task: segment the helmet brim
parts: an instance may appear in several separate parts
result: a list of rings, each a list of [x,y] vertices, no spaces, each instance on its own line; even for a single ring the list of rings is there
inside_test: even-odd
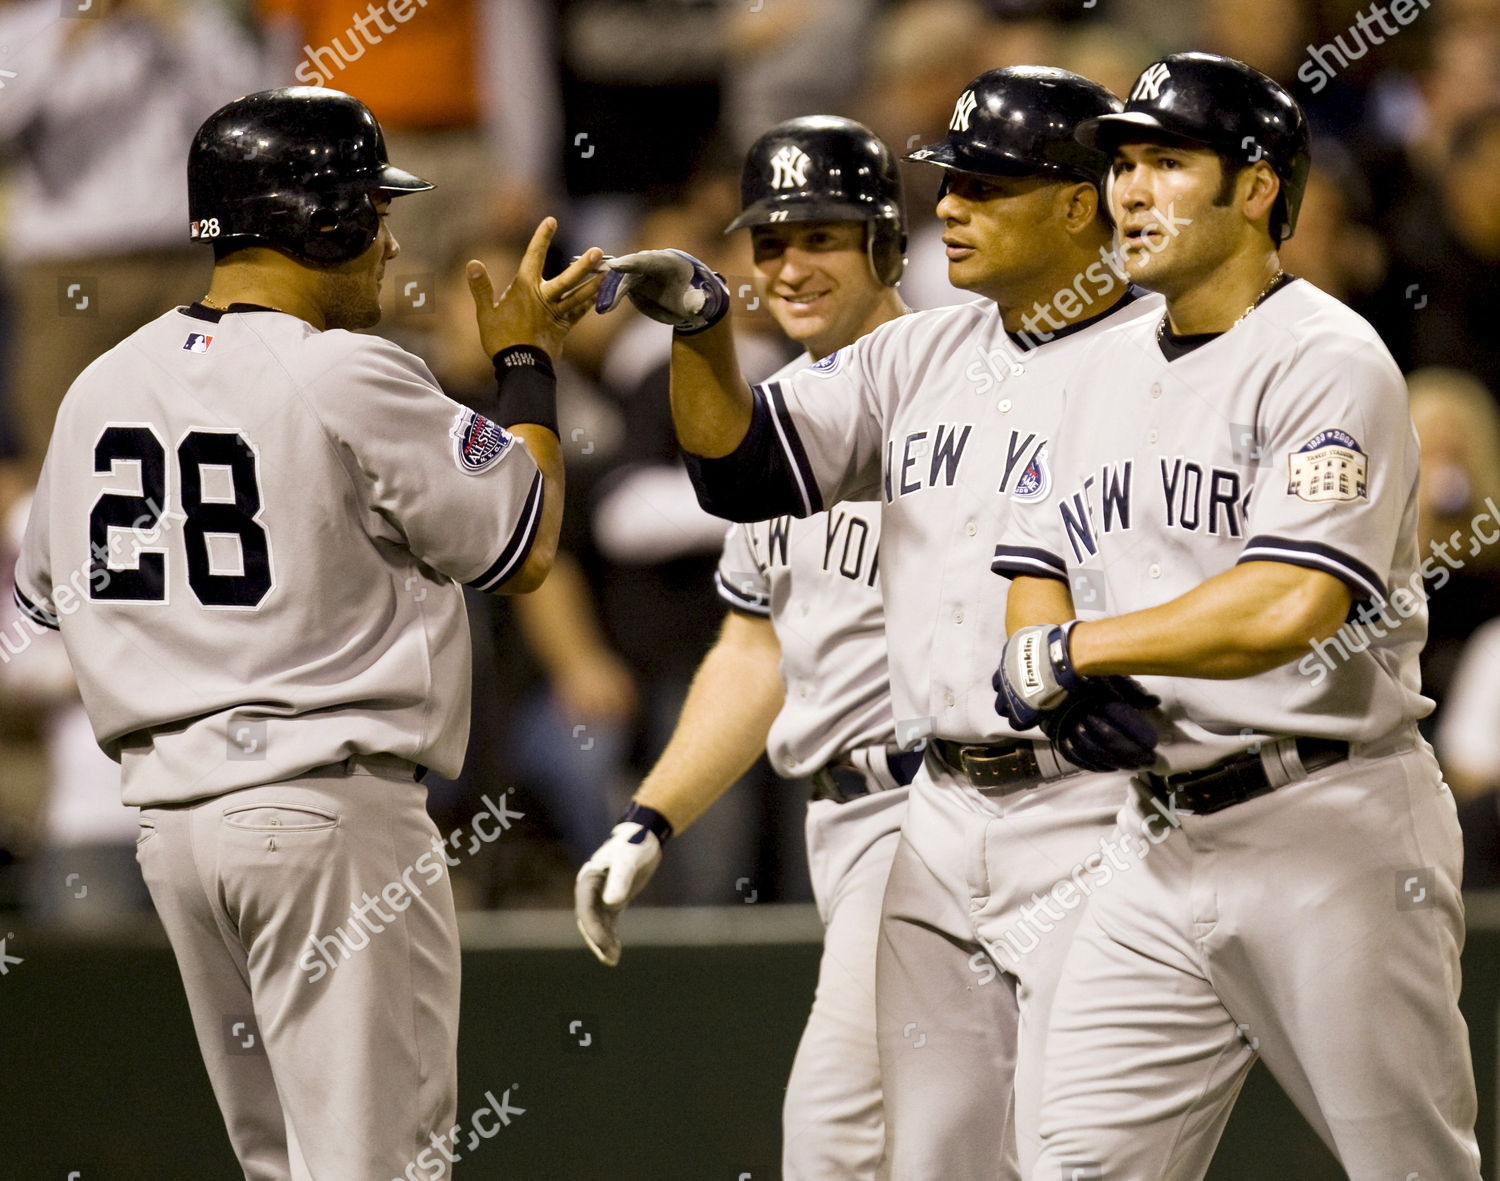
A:
[[[784,200],[766,199],[755,202],[743,210],[722,232],[728,234],[742,228],[784,223],[816,221],[829,222],[849,221],[862,223],[883,220],[900,221],[900,211],[890,202],[868,204],[812,198]]]
[[[1133,139],[1176,144],[1202,145],[1205,141],[1163,123],[1155,114],[1142,111],[1126,111],[1098,117],[1081,122],[1075,130],[1075,138],[1086,147],[1110,153],[1121,143]]]
[[[435,188],[434,184],[409,172],[387,164],[382,166],[380,177],[379,191],[392,194],[404,194],[431,190]]]
[[[1041,164],[1031,161],[1016,159],[994,152],[970,152],[948,141],[941,141],[918,149],[902,157],[906,161],[933,165],[944,169],[980,176],[1023,178],[1036,177],[1047,179],[1092,179],[1078,171],[1059,164]]]

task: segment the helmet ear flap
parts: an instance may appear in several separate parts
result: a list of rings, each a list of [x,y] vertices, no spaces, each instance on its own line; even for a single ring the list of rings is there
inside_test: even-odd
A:
[[[876,280],[884,286],[895,287],[900,281],[906,262],[907,235],[895,223],[882,220],[867,223],[866,242],[867,253],[872,273]]]
[[[369,196],[362,194],[327,194],[308,214],[300,245],[300,254],[309,261],[325,264],[338,264],[351,261],[366,251],[379,234],[379,217]]]

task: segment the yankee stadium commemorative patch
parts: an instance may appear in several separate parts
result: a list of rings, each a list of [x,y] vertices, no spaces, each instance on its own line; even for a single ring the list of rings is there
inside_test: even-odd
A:
[[[1287,491],[1310,503],[1353,501],[1367,496],[1367,457],[1356,440],[1343,430],[1329,429],[1317,433],[1298,451],[1289,456],[1289,482]]]
[[[1014,498],[1028,501],[1044,499],[1050,489],[1051,479],[1050,472],[1047,466],[1046,445],[1044,444],[1038,448],[1030,462],[1017,481],[1013,493]]]
[[[470,474],[480,474],[495,465],[513,443],[514,436],[498,424],[474,411],[465,409],[458,415],[450,431],[455,443],[455,459],[460,471]]]

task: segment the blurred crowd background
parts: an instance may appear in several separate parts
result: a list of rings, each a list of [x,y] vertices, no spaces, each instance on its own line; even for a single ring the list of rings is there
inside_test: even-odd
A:
[[[188,243],[184,161],[193,130],[224,101],[269,86],[317,82],[357,94],[384,123],[393,160],[440,186],[393,207],[401,254],[387,269],[383,331],[424,357],[450,394],[477,400],[491,387],[461,266],[471,256],[508,276],[539,217],[558,216],[562,251],[680,246],[729,277],[748,377],[765,376],[793,354],[757,300],[747,236],[720,233],[738,210],[739,153],[775,121],[823,112],[863,119],[899,154],[941,137],[963,83],[987,68],[1024,63],[1059,65],[1098,79],[1123,97],[1141,68],[1165,52],[1204,48],[1241,58],[1281,80],[1304,103],[1315,132],[1313,180],[1284,264],[1374,321],[1408,377],[1423,450],[1421,544],[1445,546],[1434,570],[1424,684],[1439,706],[1426,725],[1464,810],[1471,886],[1500,885],[1500,474],[1500,0],[972,0],[379,0],[356,12],[352,0],[9,0],[0,4],[0,580],[6,580],[58,401],[92,359],[149,319],[206,291],[211,254]],[[670,734],[690,678],[724,616],[710,581],[724,527],[699,511],[676,456],[666,398],[669,333],[628,309],[578,328],[560,373],[560,410],[569,473],[565,552],[543,592],[520,600],[474,597],[474,736],[460,781],[428,780],[433,818],[445,836],[493,804],[521,817],[453,870],[461,907],[568,906],[574,869],[600,841]],[[135,817],[119,803],[117,769],[96,749],[56,636],[38,637],[0,608],[0,907],[47,921],[88,923],[149,907],[134,864]],[[763,764],[674,846],[641,903],[759,903],[808,897],[801,839],[805,785],[780,783]],[[918,309],[968,298],[947,285],[934,205],[937,171],[904,165],[912,243],[903,294]]]

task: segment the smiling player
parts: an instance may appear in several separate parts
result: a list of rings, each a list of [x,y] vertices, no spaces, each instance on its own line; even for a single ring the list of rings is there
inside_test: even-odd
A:
[[[1162,700],[1160,761],[1139,779],[1121,823],[1170,814],[1176,828],[1088,907],[1068,955],[1047,1038],[1038,1177],[1085,1176],[1118,1181],[1202,1178],[1244,1077],[1258,1055],[1355,1181],[1397,1178],[1477,1179],[1474,1082],[1464,1021],[1458,1009],[1462,847],[1453,801],[1415,724],[1432,706],[1420,693],[1416,660],[1426,634],[1426,604],[1414,595],[1418,451],[1401,374],[1369,324],[1334,299],[1281,270],[1277,247],[1294,230],[1309,166],[1308,129],[1300,107],[1276,82],[1235,60],[1192,52],[1165,57],[1142,72],[1124,111],[1084,123],[1079,139],[1113,153],[1112,205],[1131,278],[1166,295],[1167,313],[1102,334],[1068,386],[1053,459],[1053,492],[1015,513],[994,568],[1011,578],[1002,690],[1014,725],[1027,726],[1102,675],[1141,675]],[[1369,642],[1322,679],[1299,674],[1296,659],[1351,620]],[[1094,605],[1076,613],[1069,586],[1094,587]],[[1157,210],[1175,210],[1175,237],[1151,228]]]

